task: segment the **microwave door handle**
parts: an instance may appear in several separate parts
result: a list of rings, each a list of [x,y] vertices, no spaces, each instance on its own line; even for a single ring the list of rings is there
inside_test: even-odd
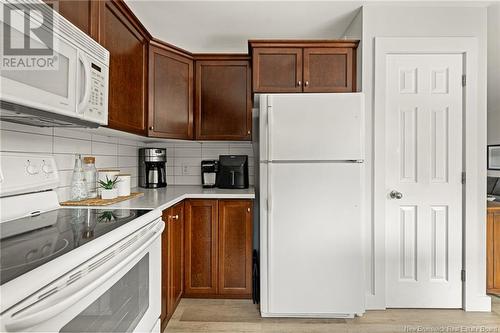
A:
[[[148,235],[135,246],[129,252],[125,251],[115,258],[115,261],[112,260],[100,269],[96,269],[91,273],[80,279],[75,284],[73,288],[67,287],[70,291],[64,289],[53,295],[59,298],[52,305],[50,296],[32,306],[29,305],[17,311],[14,316],[6,318],[4,322],[5,328],[9,331],[23,331],[28,328],[33,327],[53,317],[67,309],[72,305],[87,295],[110,278],[117,273],[132,261],[154,242],[164,229],[164,222],[157,222],[157,225],[150,229]],[[77,290],[72,293],[71,290]]]
[[[86,58],[80,51],[78,54],[78,59],[83,65],[85,79],[79,78],[80,80],[80,85],[83,81],[84,85],[85,83],[83,96],[81,100],[79,100],[77,111],[79,113],[83,113],[88,105],[88,103],[91,91],[90,86],[91,86],[90,63]]]

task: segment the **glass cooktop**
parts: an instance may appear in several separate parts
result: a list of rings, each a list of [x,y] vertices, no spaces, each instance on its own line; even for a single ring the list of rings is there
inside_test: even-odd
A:
[[[62,208],[37,215],[0,223],[0,285],[5,283],[72,250],[97,238],[133,220],[137,217],[146,214],[150,210],[116,209],[86,209]]]

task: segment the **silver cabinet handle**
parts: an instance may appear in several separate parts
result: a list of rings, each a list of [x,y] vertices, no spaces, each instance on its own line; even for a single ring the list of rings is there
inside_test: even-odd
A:
[[[305,87],[308,87],[309,85],[309,81],[305,81]]]
[[[298,84],[299,87],[302,86],[302,83],[300,79],[297,84]]]
[[[395,199],[399,200],[403,198],[403,194],[400,192],[393,190],[389,193],[389,195],[391,199]]]

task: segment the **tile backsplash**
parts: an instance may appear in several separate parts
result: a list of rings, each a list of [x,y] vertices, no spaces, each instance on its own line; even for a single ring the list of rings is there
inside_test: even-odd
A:
[[[201,160],[210,159],[218,159],[219,155],[235,154],[242,155],[248,155],[249,161],[249,179],[250,185],[254,185],[254,156],[252,143],[248,142],[204,142],[182,141],[173,141],[169,142],[164,142],[148,143],[146,147],[167,148],[167,184],[186,185],[197,184],[201,184],[201,173],[200,168]]]
[[[96,156],[96,168],[118,168],[124,173],[130,173],[132,177],[131,182],[132,188],[138,185],[138,148],[143,147],[159,147],[167,149],[167,184],[172,185],[201,185],[200,163],[202,159],[217,159],[219,155],[228,154],[244,154],[249,156],[249,172],[250,184],[254,185],[254,164],[252,144],[248,142],[207,142],[175,141],[143,142],[140,137],[128,138],[124,139],[120,136],[108,136],[91,129],[77,129],[45,128],[29,126],[5,122],[0,122],[0,151],[48,154],[53,154],[60,173],[61,180],[57,190],[60,202],[68,199],[75,154],[81,154],[85,156]]]

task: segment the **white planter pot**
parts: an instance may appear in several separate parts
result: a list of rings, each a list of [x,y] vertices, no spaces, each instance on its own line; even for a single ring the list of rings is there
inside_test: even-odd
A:
[[[113,199],[117,198],[118,194],[118,192],[116,188],[112,189],[101,189],[101,198],[104,199]]]

